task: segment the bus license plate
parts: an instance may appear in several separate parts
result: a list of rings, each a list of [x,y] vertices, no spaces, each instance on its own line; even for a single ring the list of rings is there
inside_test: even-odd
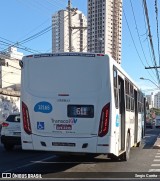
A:
[[[19,132],[14,132],[13,135],[20,136],[22,134]]]
[[[87,118],[93,118],[94,116],[94,106],[92,105],[68,105],[67,110],[67,115],[68,117],[72,117]]]

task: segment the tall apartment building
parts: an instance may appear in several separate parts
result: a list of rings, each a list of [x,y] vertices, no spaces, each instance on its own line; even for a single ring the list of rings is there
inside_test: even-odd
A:
[[[146,95],[146,99],[148,103],[149,107],[149,109],[153,108],[154,106],[154,96],[153,91],[150,95]]]
[[[88,52],[92,52],[109,54],[119,63],[121,63],[121,44],[122,37],[121,39],[122,33],[122,0],[88,0]]]
[[[69,25],[68,11],[66,10],[60,10],[60,11],[52,16],[52,52],[69,52]],[[72,24],[71,27],[73,27],[72,31],[72,51],[75,52],[86,52],[87,50],[87,28],[83,29],[75,29],[74,27],[87,27],[87,19],[84,14],[80,11],[76,9],[75,11],[72,11],[71,16],[71,20]]]
[[[154,106],[155,108],[159,108],[160,110],[160,92],[158,92],[158,93],[154,95]]]

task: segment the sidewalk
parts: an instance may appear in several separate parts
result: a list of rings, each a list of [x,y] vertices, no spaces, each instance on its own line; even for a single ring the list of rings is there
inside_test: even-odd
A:
[[[160,149],[160,134],[157,138],[157,139],[154,145],[153,144],[153,149]]]

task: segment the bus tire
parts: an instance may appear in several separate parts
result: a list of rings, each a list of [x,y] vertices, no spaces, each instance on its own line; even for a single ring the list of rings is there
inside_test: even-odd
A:
[[[119,159],[120,158],[113,154],[108,154],[108,158],[109,158],[113,161],[118,161]]]
[[[128,132],[127,136],[126,145],[126,150],[121,156],[120,154],[120,158],[122,161],[126,161],[129,160],[130,154],[130,144],[131,146],[130,141],[130,135]]]
[[[144,134],[143,128],[142,127],[142,132],[141,137],[143,140]]]
[[[137,143],[136,146],[136,147],[140,147],[141,145],[141,141]]]

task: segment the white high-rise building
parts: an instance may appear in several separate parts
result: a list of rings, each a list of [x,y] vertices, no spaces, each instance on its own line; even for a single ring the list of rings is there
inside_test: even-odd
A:
[[[88,0],[88,51],[91,52],[102,53],[109,54],[119,63],[121,63],[121,59],[122,29],[122,0]]]
[[[68,19],[69,21],[68,15],[68,11],[66,10],[60,10],[60,11],[52,16],[52,52],[69,52],[69,24]],[[71,20],[73,29],[72,30],[72,51],[75,52],[86,52],[87,50],[87,28],[82,29],[74,28],[77,27],[87,27],[87,19],[84,14],[81,11],[77,10],[76,10],[71,13]]]
[[[154,107],[156,108],[160,108],[160,92],[158,92],[158,93],[154,95]]]
[[[154,95],[152,91],[151,95],[146,95],[146,99],[148,103],[149,107],[149,109],[153,108],[154,106]]]

